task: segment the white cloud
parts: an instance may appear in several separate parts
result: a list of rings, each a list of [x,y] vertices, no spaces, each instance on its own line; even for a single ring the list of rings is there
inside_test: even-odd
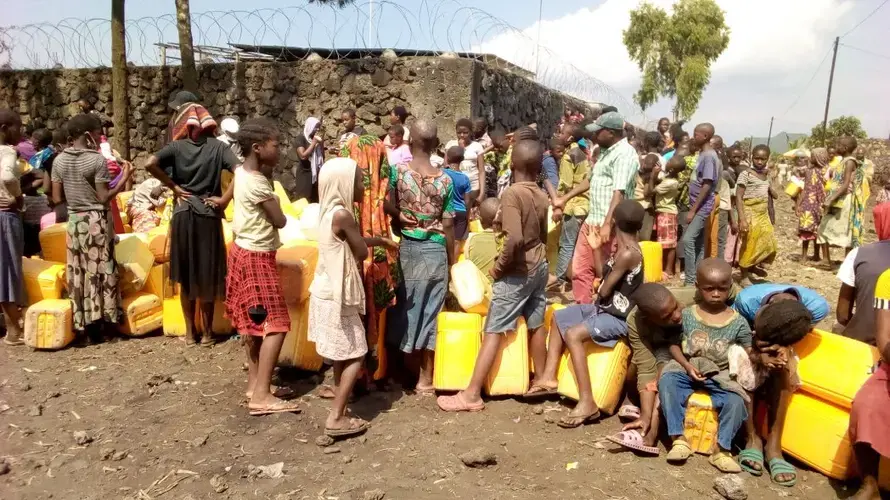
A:
[[[722,98],[743,98],[746,86],[743,81],[761,80],[759,87],[764,88],[763,79],[770,80],[766,90],[775,101],[790,104],[824,56],[833,36],[850,24],[855,0],[716,0],[726,14],[726,21],[731,29],[730,45],[713,66],[710,90],[719,87]],[[539,29],[538,22],[520,32],[505,32],[491,38],[478,47],[482,51],[493,53],[534,71],[537,60],[539,80],[550,86],[592,99],[608,100],[608,96],[621,93],[627,103],[639,84],[640,72],[636,64],[630,60],[622,41],[622,32],[629,24],[630,12],[637,4],[628,0],[607,0],[595,8],[584,8],[556,19],[544,20],[540,26],[540,38],[543,49],[539,59],[535,54],[535,43]],[[653,3],[669,11],[675,0],[654,0]],[[607,84],[611,89],[602,89],[593,78]],[[646,114],[665,111],[662,105]],[[702,105],[703,110],[710,94],[707,90]],[[771,111],[765,111],[767,122]],[[739,107],[738,99],[733,106]]]

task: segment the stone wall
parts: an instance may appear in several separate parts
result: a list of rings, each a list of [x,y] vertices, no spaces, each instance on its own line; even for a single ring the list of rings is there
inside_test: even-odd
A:
[[[252,62],[203,65],[199,67],[199,98],[215,117],[234,116],[242,120],[260,115],[277,121],[283,133],[286,155],[280,166],[279,178],[288,190],[294,181],[286,171],[295,164],[296,154],[290,144],[302,131],[304,120],[312,115],[323,119],[325,136],[331,144],[338,135],[338,121],[343,108],[355,108],[360,123],[371,133],[382,135],[389,123],[388,113],[394,106],[404,105],[417,117],[435,119],[443,142],[454,137],[454,123],[458,118],[482,115],[509,130],[536,121],[544,138],[551,135],[566,102],[581,103],[562,94],[543,87],[524,77],[473,60],[447,57],[392,57],[271,63]],[[97,69],[0,71],[0,106],[16,110],[25,122],[53,128],[65,123],[77,110],[76,102],[83,97],[92,100],[97,110],[112,116],[110,68]],[[181,86],[179,67],[131,67],[129,76],[130,154],[137,167],[160,146],[171,112],[166,103]],[[137,171],[137,182],[143,174]]]
[[[498,124],[509,132],[522,126],[537,123],[539,134],[542,138],[548,138],[553,135],[564,112],[565,105],[569,104],[583,111],[585,115],[591,116],[591,111],[585,102],[549,88],[542,86],[527,78],[522,77],[508,71],[484,64],[477,63],[474,68],[474,85],[473,106],[474,116],[485,116],[492,123]]]

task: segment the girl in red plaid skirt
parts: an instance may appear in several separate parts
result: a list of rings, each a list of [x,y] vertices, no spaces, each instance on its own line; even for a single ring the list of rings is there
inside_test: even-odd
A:
[[[232,323],[244,340],[248,359],[248,408],[252,416],[299,411],[297,404],[277,398],[271,390],[271,378],[286,334],[290,328],[290,321],[276,267],[276,252],[281,245],[277,231],[287,223],[277,197],[274,193],[271,176],[279,157],[278,131],[274,124],[265,120],[252,120],[242,126],[237,137],[245,157],[244,163],[236,169],[234,176],[234,212],[233,221],[234,243],[229,256],[226,286],[226,312]]]

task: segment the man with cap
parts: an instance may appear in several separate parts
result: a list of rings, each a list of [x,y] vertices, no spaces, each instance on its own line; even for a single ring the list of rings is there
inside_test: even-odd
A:
[[[811,313],[813,326],[829,315],[830,309],[828,301],[818,293],[806,287],[783,284],[765,283],[751,286],[741,289],[735,298],[733,308],[752,325],[758,311],[767,305],[784,300],[797,300]]]
[[[177,92],[168,103],[169,107],[174,110],[173,115],[168,123],[167,130],[165,136],[165,143],[172,141],[174,125],[177,119],[180,109],[189,104],[198,102],[198,99],[196,95],[189,91],[183,90]]]
[[[628,193],[632,194],[635,188],[636,176],[640,167],[639,156],[634,148],[624,136],[625,118],[616,111],[610,111],[599,116],[595,122],[586,126],[585,131],[590,139],[599,146],[599,154],[590,179],[588,216],[582,227],[576,244],[573,262],[573,291],[576,302],[589,305],[592,301],[595,276],[593,261],[593,251],[603,251],[606,255],[606,260],[612,249],[612,230],[611,223],[615,209]],[[594,250],[588,238],[592,231],[598,231],[603,244],[600,250]]]

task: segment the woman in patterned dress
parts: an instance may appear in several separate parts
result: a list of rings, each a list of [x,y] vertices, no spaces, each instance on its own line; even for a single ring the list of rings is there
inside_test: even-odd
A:
[[[341,152],[341,157],[348,157],[355,161],[362,174],[363,195],[358,205],[358,221],[362,236],[366,238],[390,238],[390,216],[384,212],[384,203],[389,190],[391,171],[384,143],[372,135],[355,136],[347,142]],[[364,287],[366,298],[366,325],[368,352],[366,368],[370,377],[374,380],[382,380],[386,374],[386,359],[382,333],[379,330],[385,320],[386,309],[395,304],[395,284],[398,278],[398,251],[384,247],[375,247],[364,263]]]
[[[109,187],[111,181],[106,160],[99,151],[102,123],[94,114],[81,114],[71,119],[67,125],[68,133],[73,139],[73,144],[57,156],[51,175],[53,199],[57,205],[66,202],[68,210],[67,237],[67,271],[68,290],[72,305],[74,330],[86,333],[91,340],[99,340],[102,328],[116,325],[123,316],[118,267],[114,257],[115,235],[109,212],[109,204],[125,186],[131,173],[129,164],[125,163],[121,179],[113,189]]]

